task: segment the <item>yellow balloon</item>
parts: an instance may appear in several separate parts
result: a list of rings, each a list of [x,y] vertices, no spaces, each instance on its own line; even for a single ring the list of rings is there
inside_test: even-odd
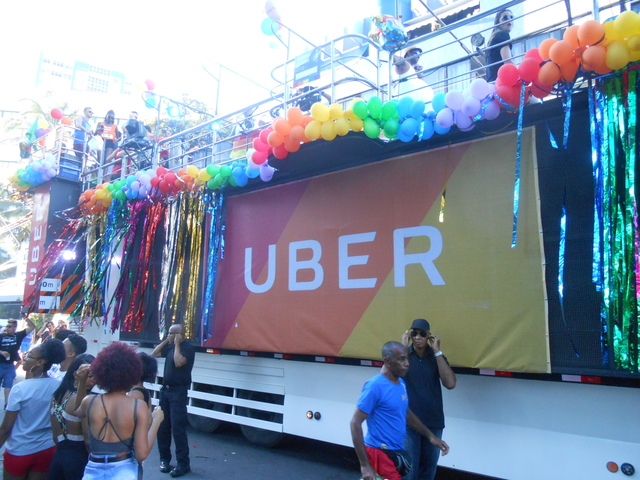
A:
[[[335,121],[335,130],[337,134],[337,135],[344,136],[348,134],[350,129],[349,122],[346,118],[340,118]]]
[[[627,44],[628,48],[633,52],[635,52],[640,51],[640,34],[635,34],[637,35],[634,35],[628,39]]]
[[[199,174],[199,170],[196,166],[192,165],[189,165],[186,170],[187,175],[195,179],[197,178]]]
[[[201,169],[197,178],[203,182],[205,182],[212,178],[212,177],[208,172],[206,169]]]
[[[344,112],[343,117],[348,120],[352,120],[353,118],[357,117],[353,112],[353,110],[349,109],[345,111]]]
[[[607,67],[613,70],[617,70],[625,67],[629,63],[630,59],[630,53],[625,42],[623,40],[619,40],[614,42],[607,48],[606,57],[606,63]]]
[[[630,51],[630,62],[635,62],[640,60],[640,51],[632,51],[634,50]]]
[[[605,45],[610,43],[616,40],[619,40],[623,38],[617,31],[615,27],[615,24],[613,20],[604,22],[602,25],[605,33],[605,42],[604,40]]]
[[[323,139],[329,141],[334,140],[337,134],[336,132],[335,127],[335,126],[333,121],[327,121],[322,124],[321,130],[321,134]]]
[[[105,195],[105,191],[101,189],[99,189],[95,191],[95,195],[96,199],[100,200],[104,199]]]
[[[321,132],[321,128],[322,124],[319,122],[314,120],[309,123],[305,128],[305,136],[310,140],[315,140],[320,138]]]
[[[312,118],[317,121],[321,122],[325,122],[330,119],[330,114],[329,107],[323,104],[318,102],[313,104],[310,111]]]
[[[343,110],[341,105],[336,103],[333,103],[329,108],[330,119],[332,120],[336,120],[343,117]]]
[[[639,32],[638,31],[638,16],[636,12],[629,10],[619,14],[613,22],[616,30],[622,38],[628,38]]]
[[[47,128],[49,124],[48,123],[46,120],[42,119],[41,118],[38,122],[38,127],[41,128]]]
[[[353,132],[358,132],[362,131],[364,127],[364,123],[362,119],[358,117],[357,117],[350,119],[350,127]]]

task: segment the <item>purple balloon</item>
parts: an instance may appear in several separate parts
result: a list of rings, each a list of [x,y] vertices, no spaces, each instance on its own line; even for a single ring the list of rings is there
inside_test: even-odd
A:
[[[444,108],[437,113],[435,121],[437,125],[443,129],[451,127],[454,121],[453,116],[453,111],[449,108]]]
[[[492,120],[498,117],[500,113],[500,106],[498,102],[492,99],[486,106],[483,114],[483,118],[488,120]]]
[[[272,178],[275,170],[274,168],[265,163],[261,165],[260,170],[260,176],[261,180],[265,182],[269,182]]]

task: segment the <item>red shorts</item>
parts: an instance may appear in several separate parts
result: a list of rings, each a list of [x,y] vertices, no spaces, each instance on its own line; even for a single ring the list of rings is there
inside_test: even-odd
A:
[[[366,446],[365,447],[367,456],[372,467],[374,468],[378,475],[387,480],[402,480],[402,478],[399,474],[393,462],[382,450]]]
[[[42,472],[47,472],[49,468],[56,451],[56,447],[54,446],[48,449],[28,455],[22,455],[22,456],[10,454],[5,449],[4,456],[4,470],[13,476],[20,477],[25,477],[29,471]]]

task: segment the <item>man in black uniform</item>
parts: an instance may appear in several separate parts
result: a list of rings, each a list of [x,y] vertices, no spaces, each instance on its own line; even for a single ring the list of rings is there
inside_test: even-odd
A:
[[[157,438],[160,461],[160,472],[169,473],[173,477],[178,477],[190,472],[189,449],[186,428],[188,420],[187,415],[188,392],[191,382],[191,373],[194,365],[195,351],[190,342],[184,339],[184,327],[180,324],[174,324],[169,329],[167,338],[154,349],[152,356],[165,358],[163,385],[160,392],[160,405],[164,414],[164,419],[159,429]],[[177,466],[173,470],[170,464],[171,458],[171,438],[172,432],[176,451]]]
[[[16,376],[15,363],[20,360],[19,351],[22,341],[29,333],[35,329],[34,323],[28,317],[24,317],[28,325],[26,329],[16,332],[17,326],[17,320],[13,319],[8,319],[4,334],[0,332],[0,383],[4,388],[4,405],[6,409],[7,401]]]

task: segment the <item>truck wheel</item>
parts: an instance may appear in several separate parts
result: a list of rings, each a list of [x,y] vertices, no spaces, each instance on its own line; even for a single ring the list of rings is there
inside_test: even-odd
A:
[[[188,414],[188,420],[191,427],[198,431],[206,433],[212,433],[216,431],[220,426],[223,422],[220,420],[201,416],[193,414]]]
[[[247,440],[253,444],[268,448],[274,448],[281,444],[284,439],[285,435],[282,433],[244,425],[240,425],[242,433]]]

